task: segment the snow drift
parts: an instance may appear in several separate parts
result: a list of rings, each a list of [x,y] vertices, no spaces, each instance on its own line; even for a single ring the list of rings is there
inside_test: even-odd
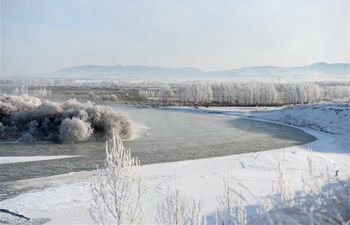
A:
[[[14,96],[2,95],[0,98],[0,140],[7,141],[23,141],[27,142],[40,141],[67,142],[79,142],[100,139],[104,139],[111,134],[114,129],[122,138],[129,138],[132,132],[130,120],[125,116],[108,107],[104,106],[96,105],[90,102],[81,103],[73,99],[62,103],[47,101],[42,101],[37,98],[29,96]]]

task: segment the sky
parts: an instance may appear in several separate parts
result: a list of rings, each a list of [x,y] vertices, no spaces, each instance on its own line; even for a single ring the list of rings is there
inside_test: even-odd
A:
[[[146,65],[170,67],[194,67],[207,71],[228,69],[246,66],[276,65],[281,66],[293,66],[310,64],[316,62],[349,62],[349,0],[180,0],[12,0],[1,0],[1,74],[7,76],[53,72],[62,68],[87,64],[106,65]]]

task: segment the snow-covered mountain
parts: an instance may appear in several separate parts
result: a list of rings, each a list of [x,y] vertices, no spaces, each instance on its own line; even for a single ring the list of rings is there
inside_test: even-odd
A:
[[[321,62],[304,66],[290,67],[266,66],[262,66],[244,67],[235,69],[207,72],[205,72],[199,69],[187,67],[188,68],[170,68],[164,67],[136,65],[117,65],[113,66],[91,65],[87,65],[65,68],[51,74],[47,75],[52,78],[91,79],[141,79],[145,80],[160,79],[172,80],[191,79],[244,79],[283,80],[350,80],[350,64],[346,63],[327,63]]]

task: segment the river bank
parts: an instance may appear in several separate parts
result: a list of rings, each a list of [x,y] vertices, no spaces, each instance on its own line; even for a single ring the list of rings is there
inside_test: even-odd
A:
[[[350,148],[348,140],[349,133],[348,126],[350,114],[350,107],[346,105],[327,105],[309,105],[285,108],[261,109],[252,108],[248,109],[236,108],[172,108],[172,110],[189,110],[202,113],[214,113],[220,116],[237,117],[285,124],[299,128],[314,136],[317,140],[307,144],[280,149],[260,152],[221,157],[146,165],[141,167],[142,174],[150,180],[152,201],[150,202],[147,223],[155,223],[155,208],[158,200],[165,194],[167,189],[181,183],[181,189],[186,196],[202,200],[204,204],[204,212],[207,216],[208,224],[214,224],[217,197],[223,190],[222,178],[229,175],[233,178],[232,187],[240,191],[240,184],[249,187],[255,196],[242,192],[247,198],[246,206],[258,204],[254,198],[270,194],[277,179],[277,161],[282,157],[286,158],[288,172],[293,178],[294,190],[299,190],[302,184],[301,177],[306,170],[308,149],[312,150],[313,159],[316,165],[316,173],[333,176],[338,169],[340,180],[349,177]],[[49,224],[93,224],[88,214],[88,209],[91,199],[88,181],[93,175],[83,177],[79,182],[71,182],[67,184],[63,182],[56,186],[33,192],[23,194],[17,197],[0,202],[0,208],[5,208],[24,215],[30,218],[50,218]]]

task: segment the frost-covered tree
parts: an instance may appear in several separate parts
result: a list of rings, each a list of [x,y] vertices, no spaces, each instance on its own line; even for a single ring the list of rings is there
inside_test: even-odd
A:
[[[195,82],[191,85],[190,90],[190,94],[192,101],[196,104],[206,104],[211,102],[212,100],[213,94],[211,86],[208,83],[204,82]]]
[[[189,104],[203,104],[212,103],[223,106],[232,106],[230,105],[243,106],[269,105],[292,104],[297,104],[314,102],[319,101],[322,97],[322,93],[318,84],[314,83],[289,83],[277,84],[266,82],[241,82],[231,81],[219,82],[198,81],[194,82],[189,82],[177,84],[178,88],[176,90],[176,97],[179,102],[184,105]],[[344,89],[340,95],[348,95]]]
[[[320,92],[322,99],[327,100],[344,101],[345,99],[345,102],[350,102],[350,83],[346,82],[343,83],[339,82],[323,82],[319,84],[320,88]]]
[[[171,88],[168,84],[164,84],[160,89],[160,100],[164,103],[162,104],[167,104],[174,95],[174,94]]]
[[[176,96],[179,101],[181,105],[187,105],[191,102],[192,102],[191,96],[190,85],[187,83],[180,83],[178,88],[176,92]]]
[[[112,225],[131,224],[143,224],[146,210],[148,195],[147,181],[139,174],[139,162],[134,158],[131,155],[130,149],[125,148],[121,140],[117,135],[113,135],[112,142],[106,144],[106,153],[105,168],[97,169],[97,173],[96,177],[92,179],[90,183],[92,198],[92,204],[89,212],[91,217],[96,224],[103,225],[114,224]]]

